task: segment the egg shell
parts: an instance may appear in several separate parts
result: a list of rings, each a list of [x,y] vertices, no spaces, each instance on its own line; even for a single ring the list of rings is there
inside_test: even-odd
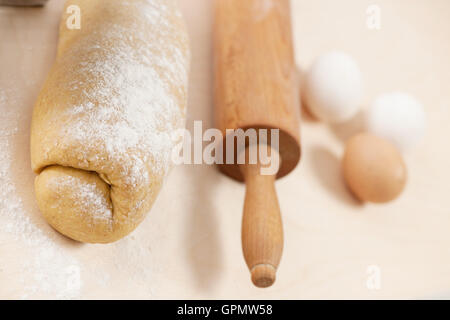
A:
[[[383,94],[378,96],[365,113],[366,131],[370,132],[376,135],[384,138],[395,144],[402,152],[410,150],[420,142],[424,137],[426,124],[424,108],[418,101],[408,94],[400,92],[394,92]]]
[[[350,56],[342,52],[332,51],[317,58],[309,70],[306,75],[304,91],[304,99],[308,108],[314,116],[323,121],[331,123],[338,123],[346,121],[353,117],[361,108],[363,93],[363,84],[361,72],[355,60]]]
[[[383,203],[391,201],[398,197],[404,189],[407,178],[407,172],[405,164],[401,154],[393,144],[386,140],[367,133],[363,133],[352,137],[347,143],[343,159],[343,174],[347,185],[357,198],[363,201],[378,203]]]

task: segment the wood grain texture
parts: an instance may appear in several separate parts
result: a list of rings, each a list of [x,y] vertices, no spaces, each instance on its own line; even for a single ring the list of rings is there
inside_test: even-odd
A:
[[[281,259],[283,247],[283,230],[280,209],[275,188],[276,172],[272,175],[261,175],[261,169],[263,166],[259,160],[256,164],[250,164],[247,160],[246,164],[239,165],[246,183],[246,190],[242,223],[242,242],[244,257],[251,274],[252,281],[258,287],[264,288],[272,285],[275,281],[277,269]],[[258,149],[256,145],[247,147],[246,151],[253,149]]]
[[[258,287],[268,287],[274,283],[276,270],[280,261],[283,247],[283,234],[280,211],[274,183],[277,176],[282,177],[294,169],[300,159],[299,110],[299,85],[294,60],[290,18],[290,5],[288,0],[267,1],[255,0],[216,0],[214,37],[215,79],[215,113],[216,127],[220,129],[226,138],[229,129],[268,129],[271,134],[273,129],[279,129],[280,135],[279,145],[275,146],[272,140],[262,141],[258,136],[257,144],[266,143],[278,152],[281,158],[279,170],[272,175],[261,175],[261,161],[255,164],[237,165],[237,157],[241,150],[228,144],[231,140],[225,138],[223,151],[226,156],[231,151],[236,155],[234,164],[221,165],[222,171],[233,178],[246,181],[246,192],[242,225],[242,243],[244,256],[252,276],[253,283]],[[246,140],[247,149],[258,147]]]
[[[290,16],[290,5],[288,0],[267,1],[253,0],[242,1],[238,0],[215,0],[214,46],[214,62],[215,80],[214,84],[215,100],[215,124],[226,136],[226,129],[244,129],[255,128],[280,129],[280,145],[279,150],[282,161],[277,177],[284,176],[294,169],[300,158],[299,110],[299,84],[294,60]],[[220,169],[237,180],[244,181],[237,165],[223,165]]]

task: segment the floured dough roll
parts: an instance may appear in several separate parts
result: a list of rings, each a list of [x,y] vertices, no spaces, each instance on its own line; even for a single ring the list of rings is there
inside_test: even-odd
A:
[[[34,109],[31,134],[31,152],[32,168],[38,175],[35,182],[36,196],[40,210],[51,225],[66,236],[82,242],[107,243],[120,239],[135,229],[150,209],[171,166],[171,150],[175,143],[173,133],[184,126],[189,58],[187,33],[181,16],[173,0],[68,0],[65,8],[75,4],[80,8],[81,29],[69,29],[66,20],[70,15],[65,14],[61,22],[59,43],[56,61],[48,76]]]

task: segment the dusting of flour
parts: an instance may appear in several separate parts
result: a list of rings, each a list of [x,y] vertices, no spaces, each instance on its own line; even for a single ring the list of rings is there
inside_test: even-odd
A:
[[[79,210],[85,213],[91,213],[94,220],[103,220],[112,224],[112,205],[107,200],[95,183],[86,183],[86,181],[77,177],[66,175],[68,176],[60,176],[51,180],[48,187],[56,194],[67,194],[61,191],[71,189],[71,192],[66,195],[67,196],[71,195],[76,198],[70,200],[77,200]],[[61,208],[58,201],[66,202],[68,199],[57,199],[53,204],[54,207]]]
[[[63,143],[75,148],[82,166],[103,173],[120,171],[121,182],[131,186],[147,185],[151,176],[165,175],[169,170],[171,162],[170,154],[174,145],[173,132],[184,127],[184,111],[180,106],[180,100],[186,97],[188,57],[182,52],[176,39],[183,36],[174,24],[168,23],[173,15],[173,1],[161,0],[150,0],[146,1],[124,1],[119,4],[141,15],[125,25],[105,21],[89,34],[85,34],[62,53],[59,64],[74,63],[71,57],[80,57],[73,69],[71,75],[75,80],[62,84],[62,89],[80,96],[82,103],[70,105],[64,113],[70,120],[61,130],[58,137],[63,137]],[[102,43],[115,43],[111,46],[101,46]]]
[[[11,139],[17,128],[8,135],[0,137],[0,181],[1,185],[0,194],[0,232],[7,232],[17,241],[26,245],[33,254],[22,265],[22,269],[17,271],[24,276],[19,278],[23,285],[23,290],[20,298],[33,298],[35,294],[42,294],[61,299],[73,299],[79,297],[82,286],[81,273],[81,266],[75,258],[67,254],[54,243],[51,238],[32,222],[28,213],[24,208],[24,204],[17,191],[11,175],[11,169],[13,164]]]
[[[117,39],[118,46],[110,52],[102,51],[101,45],[94,40],[99,36],[94,33],[85,39],[84,50],[88,48],[91,59],[82,62],[74,72],[84,73],[90,81],[68,83],[64,90],[82,90],[86,103],[75,105],[66,112],[74,121],[62,134],[94,148],[103,146],[107,156],[119,163],[130,163],[122,168],[127,184],[136,185],[147,181],[149,177],[146,168],[149,159],[154,172],[167,172],[172,143],[170,135],[173,130],[183,126],[184,110],[179,109],[175,96],[182,97],[187,93],[178,91],[187,84],[188,60],[178,47],[164,40],[173,36],[174,30],[167,18],[172,8],[167,0],[150,0],[137,2],[124,0],[122,4],[126,6],[142,5],[139,9],[150,24],[158,25],[152,41],[147,42],[142,30],[131,34],[116,24],[106,25],[104,30],[96,30],[107,40]],[[19,110],[30,110],[22,97],[29,91],[27,86],[36,85],[31,79],[18,89],[0,89],[0,194],[0,247],[7,249],[7,242],[2,243],[1,239],[12,239],[26,256],[22,262],[17,254],[18,271],[0,256],[0,278],[4,271],[17,277],[14,281],[20,284],[19,298],[34,298],[47,297],[63,299],[76,299],[86,296],[86,282],[92,287],[108,287],[110,293],[115,285],[148,289],[148,294],[152,294],[152,283],[159,268],[152,259],[148,239],[137,239],[132,236],[110,245],[87,246],[74,251],[72,246],[62,245],[62,237],[51,229],[38,227],[17,189],[17,179],[12,173],[14,168],[22,167],[26,173],[30,164],[15,158],[18,149],[28,153],[28,146],[19,144],[18,133],[28,132]],[[70,184],[76,188],[81,200],[98,209],[96,219],[108,219],[112,214],[109,205],[98,194],[94,185],[80,183],[67,177],[56,183],[55,188]],[[149,158],[133,156],[130,150],[137,147],[146,151]],[[115,269],[127,277],[122,280],[115,281],[109,274]],[[130,50],[129,41],[143,42],[137,51]],[[88,159],[85,149],[80,149],[80,159],[87,161],[104,159]],[[0,298],[18,298],[15,296],[5,296],[5,288],[0,287]],[[84,49],[73,47],[73,54],[78,54]],[[116,290],[115,297],[120,297],[120,290]],[[14,50],[22,50],[20,43]]]

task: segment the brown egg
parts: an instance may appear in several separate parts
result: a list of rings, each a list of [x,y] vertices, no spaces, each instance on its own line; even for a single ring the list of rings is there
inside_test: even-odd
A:
[[[350,189],[360,200],[369,202],[380,203],[388,202],[398,197],[404,188],[407,177],[407,170],[403,159],[399,151],[389,142],[372,134],[363,133],[354,136],[348,141],[343,159],[343,172],[346,183]]]

